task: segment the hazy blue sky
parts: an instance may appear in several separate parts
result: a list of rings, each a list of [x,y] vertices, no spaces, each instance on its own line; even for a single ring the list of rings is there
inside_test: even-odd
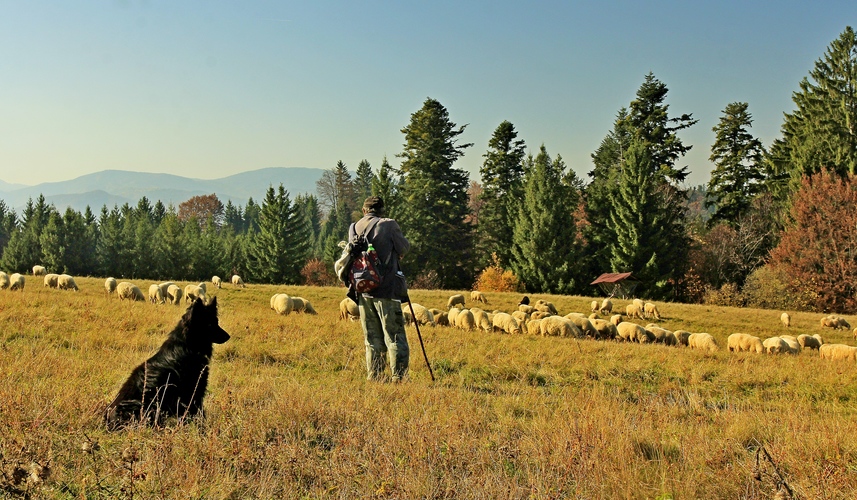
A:
[[[792,109],[791,94],[832,40],[857,19],[857,2],[661,1],[656,2],[488,1],[312,1],[20,1],[0,0],[0,180],[28,185],[71,178],[106,169],[164,172],[199,178],[213,178],[271,166],[301,166],[329,169],[341,159],[353,170],[364,157],[377,169],[384,155],[396,166],[403,141],[402,129],[428,96],[441,101],[456,124],[468,124],[461,141],[476,143],[458,163],[475,181],[490,135],[502,120],[511,120],[532,152],[544,143],[551,155],[559,154],[582,177],[591,169],[590,155],[611,127],[617,110],[629,104],[648,71],[668,85],[670,114],[692,113],[700,122],[680,135],[693,149],[683,162],[691,168],[690,184],[708,182],[712,129],[728,102],[747,101],[755,122],[752,132],[768,146],[778,134],[783,112]]]

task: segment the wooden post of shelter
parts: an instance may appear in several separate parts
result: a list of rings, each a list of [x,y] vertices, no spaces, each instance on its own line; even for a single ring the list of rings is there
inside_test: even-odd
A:
[[[625,273],[603,273],[590,284],[593,285],[598,285],[605,294],[609,297],[615,297],[623,299],[630,298],[639,281],[632,277],[630,272]]]

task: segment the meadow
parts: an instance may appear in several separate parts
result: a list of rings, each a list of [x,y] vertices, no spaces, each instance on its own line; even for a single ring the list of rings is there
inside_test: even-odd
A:
[[[411,347],[411,375],[404,384],[365,381],[364,349],[360,324],[338,318],[344,288],[253,285],[208,290],[218,297],[221,325],[233,338],[215,348],[204,418],[154,428],[139,426],[115,432],[105,431],[101,413],[133,368],[154,353],[186,307],[123,301],[105,295],[102,278],[78,278],[79,292],[42,288],[41,279],[28,276],[24,293],[0,291],[0,498],[191,498],[202,499],[291,498],[534,498],[659,498],[790,498],[854,498],[857,491],[857,365],[819,359],[816,351],[777,356],[726,352],[726,336],[739,331],[764,338],[785,333],[777,311],[660,303],[661,327],[713,334],[722,348],[714,353],[665,346],[463,331],[455,328],[423,326],[421,332],[437,381],[430,381],[413,325],[407,328]],[[791,335],[822,333],[826,342],[854,344],[851,331],[821,330],[817,313],[792,312]],[[320,314],[278,316],[268,306],[274,292],[307,297]],[[561,312],[589,312],[589,297],[532,295],[552,301]],[[448,296],[463,291],[415,290],[410,293],[415,303],[444,309]],[[491,309],[513,311],[521,294],[487,293]],[[50,469],[39,478],[21,479],[34,463]],[[134,281],[145,291],[151,281]]]

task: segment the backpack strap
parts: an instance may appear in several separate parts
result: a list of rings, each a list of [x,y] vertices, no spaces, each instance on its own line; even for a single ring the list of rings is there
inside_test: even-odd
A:
[[[376,217],[374,221],[373,221],[369,224],[367,226],[361,234],[364,238],[365,238],[368,233],[374,228],[381,219],[380,217]],[[356,231],[356,222],[355,224],[355,233]]]

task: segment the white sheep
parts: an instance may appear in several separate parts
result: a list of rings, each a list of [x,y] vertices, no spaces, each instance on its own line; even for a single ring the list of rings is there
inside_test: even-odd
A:
[[[791,320],[790,316],[787,312],[783,312],[780,317],[782,324],[787,328],[791,327],[790,326],[790,320]]]
[[[300,312],[308,314],[316,315],[317,313],[311,304],[307,299],[300,297],[291,297],[293,302],[293,312]]]
[[[455,326],[461,329],[468,330],[472,330],[476,328],[476,325],[473,313],[467,309],[461,309],[455,317]]]
[[[532,335],[540,335],[541,333],[540,326],[541,320],[529,320],[526,325],[526,330],[527,334]]]
[[[183,297],[183,293],[181,288],[174,284],[170,284],[167,289],[166,297],[169,302],[174,305],[179,305]]]
[[[593,300],[590,305],[591,312],[597,312],[599,309],[599,305],[598,301],[594,300]]]
[[[518,306],[518,310],[525,313],[529,315],[536,311],[534,307],[527,304],[519,304]]]
[[[436,323],[432,313],[425,307],[416,303],[411,303],[410,306],[402,302],[401,306],[403,313],[409,313],[412,307],[413,309],[413,314],[418,325],[427,325],[436,326]]]
[[[10,284],[8,275],[4,272],[0,271],[0,290],[8,288]]]
[[[748,334],[740,333],[736,333],[728,336],[727,341],[727,347],[730,352],[750,352],[763,353],[765,350],[762,342],[760,338]]]
[[[649,324],[644,328],[653,335],[655,343],[662,343],[669,346],[677,345],[677,340],[673,332],[660,327],[655,324]]]
[[[488,313],[479,308],[471,308],[470,311],[473,314],[475,326],[480,329],[484,331],[489,332],[493,331],[493,323],[492,319]]]
[[[80,291],[73,277],[67,274],[63,274],[58,277],[57,284],[57,288],[63,290],[69,290]]]
[[[624,341],[633,342],[645,343],[649,342],[649,338],[650,332],[647,332],[646,329],[641,326],[631,322],[622,322],[616,326],[617,332],[617,336],[616,338]]]
[[[207,287],[205,282],[199,282],[197,286],[202,289],[203,293],[203,294],[207,294]]]
[[[771,354],[777,354],[786,353],[790,352],[790,348],[786,341],[779,337],[771,337],[763,341],[763,346],[766,353]]]
[[[656,304],[647,301],[644,305],[644,313],[647,318],[653,317],[657,320],[660,320],[661,318]]]
[[[165,301],[164,296],[159,285],[157,284],[151,284],[148,290],[148,299],[150,303],[155,304],[163,304]]]
[[[18,273],[15,273],[10,276],[10,281],[9,290],[12,291],[19,290],[23,291],[25,284],[25,279],[23,275]]]
[[[120,282],[117,286],[116,291],[120,300],[124,300],[127,299],[133,301],[145,301],[146,299],[141,290],[135,285],[129,282]]]
[[[360,314],[358,304],[353,301],[350,297],[345,297],[340,303],[340,321],[347,318],[353,321],[360,318]]]
[[[819,349],[819,356],[821,359],[838,360],[842,360],[854,362],[857,361],[857,347],[850,346],[842,344],[823,344]]]
[[[104,287],[106,292],[108,296],[111,294],[116,290],[117,286],[117,282],[115,278],[109,277],[105,280]]]
[[[32,267],[33,276],[43,276],[48,273],[47,272],[45,267],[40,265],[36,265]]]
[[[53,288],[57,288],[58,284],[59,274],[50,273],[45,275],[43,279],[44,287]]]
[[[291,297],[283,293],[279,293],[272,296],[270,300],[270,306],[278,315],[288,315],[293,311],[294,303]]]
[[[800,353],[802,348],[796,338],[792,336],[787,335],[783,335],[779,337],[787,344],[788,348],[788,353],[796,355]]]
[[[449,326],[450,324],[448,317],[448,313],[439,309],[435,308],[428,308],[434,318],[436,325],[441,326]]]
[[[606,320],[600,319],[591,320],[592,325],[598,333],[595,339],[615,339],[618,334],[616,326],[612,323]]]
[[[566,318],[554,315],[543,318],[539,323],[539,329],[542,336],[578,337],[582,337],[582,333],[572,321]]]
[[[628,304],[626,307],[626,314],[629,319],[637,318],[642,320],[644,319],[643,314],[643,309],[639,306],[635,304]]]
[[[511,313],[511,316],[517,320],[520,325],[521,323],[522,327],[526,324],[529,318],[529,316],[525,313],[521,311],[517,310]]]
[[[688,347],[693,349],[706,350],[712,352],[717,351],[719,348],[716,341],[713,336],[707,333],[693,333],[688,338]]]
[[[610,298],[604,298],[600,306],[599,310],[601,314],[612,314],[613,304]]]
[[[582,334],[593,338],[597,338],[598,332],[592,324],[590,320],[584,317],[579,316],[575,313],[571,313],[565,316],[565,317],[574,323],[582,333]]]
[[[610,321],[612,324],[617,325],[622,322],[622,316],[621,314],[611,315]]]
[[[222,279],[218,276],[214,275],[216,276],[212,276],[211,281],[213,285],[214,286],[219,289],[221,288],[222,284]]]
[[[542,319],[548,317],[555,315],[554,314],[548,311],[543,311],[535,310],[537,311],[533,311],[530,315],[531,320],[534,319]]]
[[[509,314],[500,312],[502,313],[494,314],[492,324],[495,330],[512,334],[522,334],[520,323],[515,318]]]
[[[190,284],[184,287],[184,298],[186,303],[193,303],[195,300],[200,299],[204,302],[206,301],[205,291],[197,285]]]
[[[244,288],[245,286],[244,282],[243,281],[239,275],[233,275],[231,279],[231,281],[234,286]]]
[[[471,292],[471,301],[480,302],[486,304],[488,304],[487,298],[485,296],[481,291],[474,290],[472,291]]]
[[[797,341],[803,349],[813,349],[818,350],[824,342],[821,335],[817,334],[810,336],[806,334],[802,334],[797,337]]]
[[[460,306],[459,309],[464,308],[465,304],[465,297],[461,294],[456,294],[449,297],[447,304],[447,309],[452,309],[453,307]]]
[[[558,311],[553,303],[546,301],[542,299],[538,299],[534,307],[536,310],[544,312],[549,312],[554,315],[558,315]]]
[[[829,327],[835,329],[850,329],[851,325],[843,318],[834,315],[830,315],[826,317],[820,319],[821,327]]]
[[[632,300],[632,303],[640,308],[640,310],[644,310],[644,304],[642,300],[637,298],[636,298]]]
[[[449,309],[448,314],[449,325],[452,326],[456,326],[456,319],[457,315],[463,310],[456,307],[452,307],[454,308]]]
[[[677,330],[673,332],[673,333],[677,340],[678,345],[687,346],[689,345],[689,338],[691,334],[690,332],[682,330]]]

